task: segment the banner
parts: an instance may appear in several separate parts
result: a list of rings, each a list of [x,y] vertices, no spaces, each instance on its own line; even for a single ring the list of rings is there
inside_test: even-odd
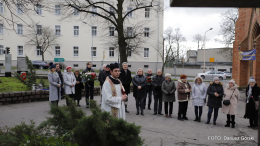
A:
[[[256,58],[255,54],[256,56],[256,49],[252,49],[254,50],[244,51],[240,51],[240,60],[255,60]]]

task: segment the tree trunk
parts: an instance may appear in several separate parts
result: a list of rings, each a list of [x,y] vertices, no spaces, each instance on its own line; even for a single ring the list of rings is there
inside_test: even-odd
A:
[[[42,61],[44,61],[44,52],[42,52]]]

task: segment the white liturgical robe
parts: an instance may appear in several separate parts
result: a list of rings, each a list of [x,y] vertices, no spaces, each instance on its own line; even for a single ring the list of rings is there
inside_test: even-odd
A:
[[[111,84],[107,81],[105,81],[102,87],[102,99],[101,110],[103,110],[109,112],[111,115],[111,107],[118,108],[118,118],[123,118],[125,121],[125,108],[124,101],[122,101],[121,94],[122,96],[121,88],[120,84],[115,84],[116,91],[117,93],[117,97],[113,97],[112,95]]]

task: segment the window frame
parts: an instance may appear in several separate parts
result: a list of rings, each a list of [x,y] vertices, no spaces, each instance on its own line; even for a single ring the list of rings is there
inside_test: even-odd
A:
[[[41,4],[37,4],[36,6],[35,4],[36,10],[36,14],[38,15],[42,15],[42,5]]]
[[[3,35],[4,33],[4,24],[2,23],[0,23],[0,35]]]
[[[133,8],[131,7],[127,7],[127,13],[129,13],[128,15],[126,16],[129,18],[133,18],[133,12],[130,13],[129,12],[133,10]]]
[[[109,29],[109,36],[113,37],[114,36],[115,36],[115,27],[114,26],[110,26]],[[113,28],[113,30],[110,29]],[[112,33],[113,35],[111,35]]]
[[[17,24],[17,34],[19,35],[23,35],[23,24]],[[22,27],[19,27],[20,26]]]
[[[58,16],[61,15],[61,6],[59,5],[55,5],[55,14],[56,15]],[[56,7],[57,6],[59,6],[59,8]],[[57,13],[58,12],[60,13]]]
[[[23,11],[23,4],[22,3],[18,3],[16,4],[17,14],[23,15],[21,14],[25,13]],[[19,8],[19,6],[20,6],[20,7]]]
[[[73,26],[73,32],[74,36],[79,36],[79,26],[75,26],[77,25]],[[77,35],[75,35],[75,30],[77,30]],[[78,27],[78,29],[75,29],[75,27]]]
[[[97,7],[93,6],[91,7],[91,11],[97,13]],[[96,17],[97,15],[92,13],[91,15],[92,17]]]
[[[55,35],[60,36],[61,34],[61,25],[55,25]],[[58,31],[57,27],[59,27],[59,34],[57,34],[57,29]]]
[[[3,56],[4,54],[4,45],[0,45],[0,56]]]
[[[97,57],[97,47],[91,47],[91,57]],[[93,56],[94,53],[93,52],[95,51],[95,56]],[[95,50],[93,50],[94,48]]]
[[[148,27],[144,27],[144,37],[149,38],[150,36],[150,28]],[[148,30],[149,31],[146,30],[147,28]]]
[[[109,47],[109,57],[114,58],[115,56],[115,47]],[[111,56],[111,54],[113,51],[113,56]],[[112,49],[114,50],[111,50]]]
[[[4,4],[1,0],[0,4],[2,3],[2,6],[0,5],[0,14],[3,14],[4,12]],[[1,10],[2,10],[2,11],[1,12]]]
[[[144,54],[144,58],[149,58],[150,56],[150,49],[148,48],[144,48]],[[147,53],[148,57],[145,56]],[[148,49],[148,51],[146,50],[145,49]]]
[[[97,35],[97,26],[91,26],[91,35],[94,37],[98,36]],[[95,31],[95,36],[94,34]],[[94,30],[94,28],[95,28],[95,29]]]
[[[36,31],[37,35],[42,35],[42,29],[43,29],[42,25],[37,24],[36,27]],[[39,26],[41,26],[41,30],[40,28],[41,31],[37,31],[39,30],[38,27]],[[40,32],[40,33],[39,34],[39,32]]]
[[[37,45],[36,47],[36,56],[42,56],[42,52],[40,51],[41,49],[39,49]],[[41,55],[38,55],[38,50],[39,50],[39,54]],[[40,47],[41,48],[41,46],[38,46]]]
[[[61,51],[60,46],[55,46],[54,51],[56,52],[54,52],[56,57],[60,57],[61,55]],[[57,55],[57,51],[59,51],[59,55]],[[59,49],[56,48],[59,47]]]
[[[73,57],[80,57],[79,56],[79,47],[77,46],[73,46]],[[75,51],[76,47],[78,52],[76,53],[78,53],[77,56],[75,56]]]
[[[24,56],[24,46],[20,45],[18,45],[17,48],[17,56]],[[20,48],[18,47],[22,47],[22,55],[19,54]]]
[[[78,10],[74,8],[73,13],[74,16],[79,16],[79,11]]]
[[[143,10],[145,10],[145,18],[151,18],[151,8],[149,7],[147,7]],[[149,16],[148,17],[146,16],[147,12]],[[146,10],[149,9],[149,11]]]
[[[133,27],[127,27],[127,35],[128,37],[132,37],[133,35]],[[131,35],[129,35],[129,31],[131,31]],[[131,28],[131,29],[130,30],[130,28]]]

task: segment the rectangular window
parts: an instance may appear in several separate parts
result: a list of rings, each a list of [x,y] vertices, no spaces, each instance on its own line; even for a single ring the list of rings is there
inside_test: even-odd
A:
[[[36,31],[38,35],[42,35],[42,25],[36,25],[36,29],[38,29]]]
[[[96,26],[92,26],[92,36],[97,36],[97,27]]]
[[[150,8],[145,8],[145,18],[150,18]]]
[[[115,27],[109,27],[109,36],[114,36]]]
[[[78,67],[78,64],[73,64],[73,67]]]
[[[36,12],[38,15],[42,15],[42,6],[39,4],[37,4],[36,7]]]
[[[95,47],[92,48],[91,46],[91,55],[94,57],[96,57],[97,53],[97,48]]]
[[[79,26],[74,26],[74,36],[78,36],[79,34]]]
[[[93,6],[92,7],[92,12],[97,13],[97,8]],[[92,14],[92,17],[95,17],[96,15],[97,14]]]
[[[2,45],[0,45],[0,55],[4,55],[4,46]]]
[[[55,15],[60,15],[61,13],[61,6],[59,5],[55,5]]]
[[[78,16],[79,15],[79,11],[78,10],[74,8],[73,16],[74,14],[74,16]]]
[[[17,24],[17,34],[18,34],[22,35],[23,33],[23,25],[21,24]]]
[[[129,48],[127,50],[127,57],[132,57],[132,50],[133,49]]]
[[[23,14],[23,5],[20,3],[18,3],[17,6],[17,13],[19,14]]]
[[[144,57],[147,58],[149,57],[149,48],[144,48]]]
[[[133,33],[133,28],[131,27],[127,27],[127,35],[128,37],[132,37]]]
[[[55,46],[55,56],[60,56],[60,46]]]
[[[95,68],[96,68],[96,64],[92,64],[92,67]]]
[[[37,55],[37,56],[41,56],[42,54],[41,50],[41,46],[37,46],[36,49],[37,47],[37,53],[36,51]]]
[[[0,34],[3,34],[4,29],[3,28],[3,24],[0,24]]]
[[[0,13],[3,13],[4,12],[3,3],[4,2],[0,2]]]
[[[57,35],[61,35],[61,26],[59,25],[55,25],[55,34]]]
[[[110,14],[111,12],[110,16],[113,14],[115,14],[115,11],[113,7],[110,7]]]
[[[128,65],[128,68],[131,68],[131,65]]]
[[[18,46],[18,54],[19,56],[23,56],[23,46]]]
[[[148,68],[150,66],[148,65],[144,65],[144,68]]]
[[[148,28],[144,28],[144,37],[149,37],[149,33],[150,29]]]
[[[129,11],[132,11],[133,9],[130,7],[127,8],[127,13],[129,13],[129,14],[127,15],[127,17],[132,18],[133,17],[133,13]],[[129,12],[130,12],[130,13]]]
[[[74,47],[73,50],[73,56],[79,56],[79,48],[78,47]]]
[[[115,53],[115,51],[114,47],[110,47],[109,50],[109,57],[114,57]]]

